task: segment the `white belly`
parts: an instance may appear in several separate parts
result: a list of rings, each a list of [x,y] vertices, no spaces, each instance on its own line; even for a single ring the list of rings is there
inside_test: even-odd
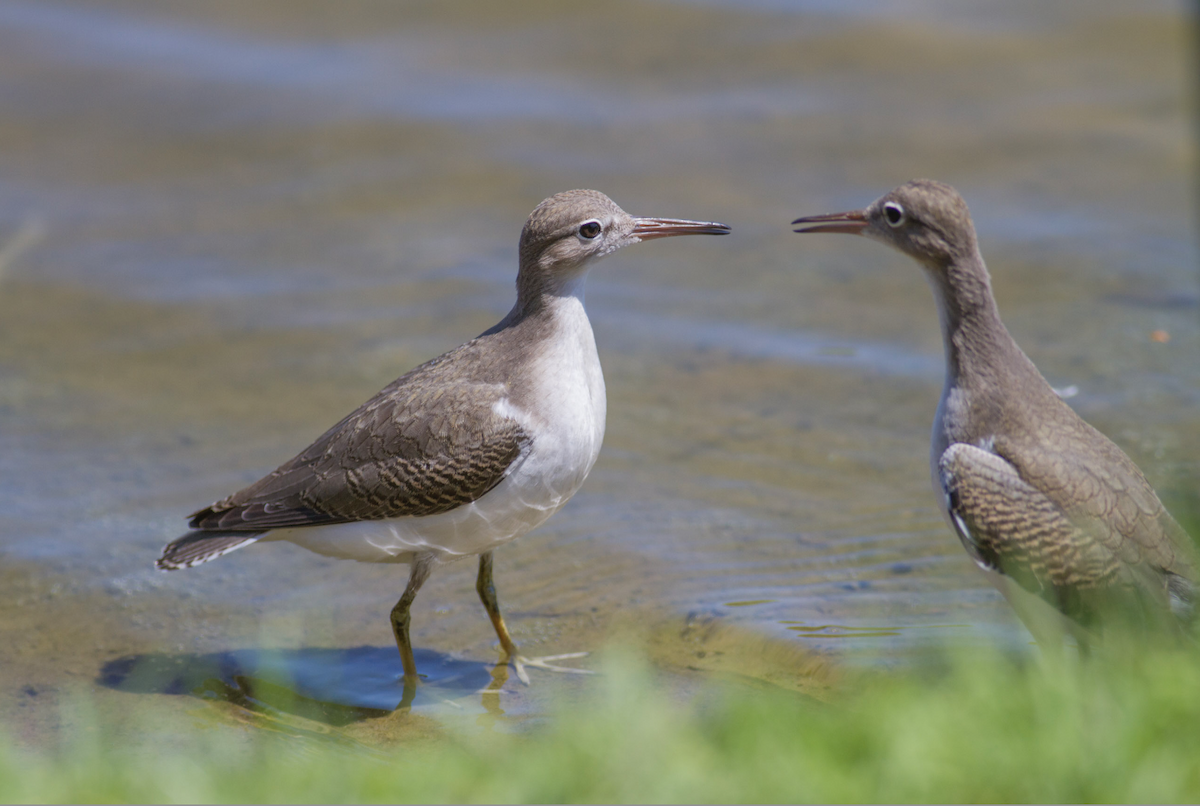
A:
[[[604,436],[606,409],[605,387],[594,339],[580,299],[567,297],[559,301],[558,332],[529,369],[532,374],[531,393],[525,395],[522,408],[507,398],[497,403],[496,411],[518,421],[533,440],[525,456],[516,461],[507,476],[493,489],[472,503],[438,515],[401,518],[272,531],[261,540],[286,540],[326,556],[370,562],[408,562],[417,554],[430,554],[440,563],[487,552],[532,530],[558,511],[582,485],[598,456]]]
[[[489,551],[537,527],[565,504],[579,486],[556,489],[544,480],[519,469],[478,500],[445,513],[422,517],[409,517],[272,531],[261,540],[286,540],[323,555],[366,562],[410,562],[415,554],[431,554],[441,563]]]

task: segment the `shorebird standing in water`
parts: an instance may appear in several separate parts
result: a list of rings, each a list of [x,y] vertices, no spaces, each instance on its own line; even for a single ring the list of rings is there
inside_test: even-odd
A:
[[[576,189],[547,198],[532,212],[520,236],[517,302],[505,318],[477,338],[406,373],[331,428],[305,450],[256,483],[191,515],[191,531],[166,546],[156,566],[167,571],[198,565],[255,542],[286,540],[326,556],[364,561],[410,564],[409,581],[390,617],[409,690],[419,681],[409,636],[410,610],[417,592],[436,566],[468,556],[480,556],[477,589],[507,659],[527,684],[526,665],[570,672],[548,662],[587,653],[530,660],[520,655],[500,612],[492,576],[492,550],[534,529],[562,507],[581,486],[599,455],[605,428],[606,393],[592,330],[584,306],[584,282],[591,262],[622,247],[646,240],[689,234],[726,234],[730,229],[722,224],[671,219],[631,217],[602,193]]]
[[[1103,628],[1119,621],[1138,630],[1149,627],[1172,633],[1187,632],[1193,619],[1198,575],[1195,548],[1190,538],[1165,509],[1140,470],[1116,445],[1080,418],[1058,396],[1002,324],[966,204],[950,185],[917,179],[893,190],[862,210],[801,218],[793,222],[797,232],[859,233],[900,250],[921,263],[936,297],[945,349],[947,375],[932,432],[931,473],[939,507],[971,556],[999,588],[1042,644],[1061,638],[1064,626],[1085,646]]]

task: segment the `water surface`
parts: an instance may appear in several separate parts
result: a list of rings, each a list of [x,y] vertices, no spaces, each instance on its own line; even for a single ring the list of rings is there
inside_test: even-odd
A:
[[[895,663],[939,641],[1027,646],[1029,638],[942,524],[929,489],[926,440],[941,383],[941,347],[932,300],[916,265],[867,241],[793,236],[786,223],[800,215],[859,207],[908,177],[929,176],[955,184],[970,203],[1006,323],[1054,386],[1078,388],[1070,403],[1132,455],[1159,488],[1183,501],[1200,486],[1200,334],[1189,99],[1191,17],[1181,4],[1165,2],[968,3],[617,2],[603,12],[555,3],[490,4],[9,2],[0,7],[0,637],[0,713],[33,740],[62,728],[55,704],[80,690],[122,712],[145,707],[188,725],[206,697],[243,706],[283,674],[303,696],[333,690],[346,707],[389,708],[390,609],[404,587],[405,569],[334,562],[286,545],[256,546],[196,570],[166,575],[151,568],[161,546],[182,531],[185,515],[269,471],[397,375],[490,327],[511,306],[517,233],[541,198],[575,186],[601,189],[632,213],[726,221],[732,236],[638,245],[607,259],[590,275],[588,300],[609,388],[606,448],[582,492],[542,529],[497,553],[496,582],[515,637],[531,655],[600,648],[617,625],[642,624],[647,649],[687,692],[694,674],[743,673],[816,693],[829,669],[846,662]],[[587,689],[587,678],[538,675],[531,690],[507,680],[491,695],[494,636],[473,591],[473,562],[435,575],[413,610],[418,660],[435,684],[415,706],[410,732],[486,715],[496,726],[538,716],[550,699]]]

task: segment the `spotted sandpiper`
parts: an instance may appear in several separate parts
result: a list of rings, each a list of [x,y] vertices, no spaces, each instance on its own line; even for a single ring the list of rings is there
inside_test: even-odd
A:
[[[526,665],[571,672],[548,662],[574,656],[522,658],[503,620],[493,582],[492,551],[543,523],[578,491],[598,457],[605,429],[606,393],[593,334],[584,306],[585,275],[593,261],[627,245],[668,236],[729,233],[724,224],[661,218],[633,218],[597,190],[572,190],[545,199],[530,215],[520,237],[516,304],[499,323],[471,341],[404,374],[323,434],[310,446],[259,481],[191,515],[190,531],[165,547],[156,567],[167,570],[191,567],[256,542],[289,541],[326,556],[370,562],[407,563],[411,567],[407,587],[390,615],[408,690],[419,681],[409,636],[410,610],[416,594],[435,566],[472,555],[480,556],[477,589],[506,657],[527,684]]]
[[[938,505],[970,555],[1007,597],[1039,642],[1050,645],[1068,629],[1084,646],[1119,618],[1138,629],[1150,626],[1177,634],[1192,621],[1198,573],[1194,543],[1166,510],[1138,467],[1115,445],[1063,402],[1012,338],[1000,318],[966,203],[951,186],[928,180],[915,180],[896,188],[862,210],[800,218],[793,222],[796,231],[862,234],[906,253],[922,266],[936,297],[946,356],[945,382],[932,431],[931,472]]]

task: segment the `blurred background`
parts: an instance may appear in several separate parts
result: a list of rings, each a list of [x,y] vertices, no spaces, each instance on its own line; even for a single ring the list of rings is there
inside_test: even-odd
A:
[[[117,708],[187,690],[181,683],[129,683],[129,669],[225,662],[236,649],[292,651],[293,673],[326,650],[354,693],[368,676],[384,705],[399,669],[387,617],[408,570],[327,560],[289,545],[255,546],[194,570],[163,575],[151,567],[162,545],[183,531],[187,514],[272,470],[397,375],[487,329],[512,306],[519,228],[540,199],[571,187],[599,188],[632,214],[725,221],[733,235],[633,246],[599,264],[588,279],[588,305],[609,387],[605,450],[581,493],[543,528],[496,553],[496,583],[515,638],[530,655],[598,648],[621,622],[661,623],[661,651],[687,653],[698,624],[738,629],[829,664],[899,664],[930,644],[989,644],[1026,652],[1030,638],[940,521],[928,479],[928,435],[941,385],[942,357],[934,303],[916,264],[866,240],[792,235],[793,217],[861,207],[907,178],[930,177],[954,184],[970,204],[1003,316],[1018,342],[1077,410],[1130,454],[1173,507],[1195,507],[1200,483],[1200,265],[1196,238],[1195,7],[1165,0],[1029,2],[755,0],[580,3],[15,2],[0,3],[0,715],[31,740],[61,728],[57,701],[81,689]],[[494,636],[474,593],[474,562],[444,569],[421,591],[412,620],[419,665],[433,676],[495,658]],[[509,714],[537,713],[538,703],[510,682],[499,699]],[[533,689],[553,693],[568,683],[539,675]]]

